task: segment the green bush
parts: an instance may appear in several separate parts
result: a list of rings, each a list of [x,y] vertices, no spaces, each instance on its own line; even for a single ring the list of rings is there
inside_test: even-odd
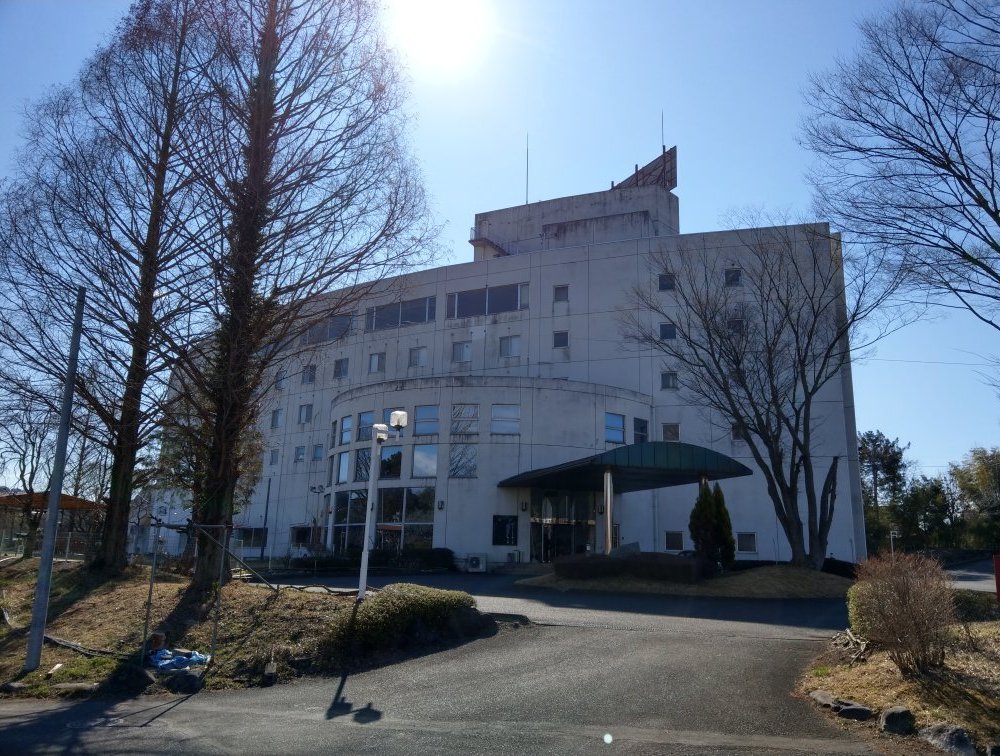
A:
[[[990,621],[1000,619],[1000,606],[995,593],[965,589],[954,589],[953,595],[956,617],[959,622],[973,622]]]
[[[575,555],[556,560],[554,567],[555,574],[559,577],[571,579],[588,579],[628,575],[639,579],[658,580],[675,582],[692,583],[712,574],[714,563],[708,560],[655,553],[640,553],[621,557]]]
[[[712,490],[704,479],[699,488],[699,494],[689,519],[689,531],[698,556],[704,559],[720,562],[725,565],[731,564],[735,557],[735,542],[732,531],[731,521],[721,488],[717,482]]]
[[[393,584],[370,594],[359,604],[339,610],[332,618],[330,630],[318,645],[317,665],[322,669],[336,671],[362,666],[375,655],[413,647],[427,648],[443,642],[471,637],[480,633],[488,621],[476,610],[473,598],[465,592],[435,589],[411,584]]]
[[[848,609],[851,628],[858,634],[884,649],[902,673],[923,673],[942,664],[950,636],[950,627],[956,621],[953,595],[947,575],[936,561],[914,554],[897,554],[894,560],[877,557],[859,565],[857,571],[858,582],[848,591]]]
[[[557,559],[554,563],[554,572],[559,577],[571,579],[586,579],[617,576],[624,574],[627,567],[623,559],[601,555],[575,555]]]

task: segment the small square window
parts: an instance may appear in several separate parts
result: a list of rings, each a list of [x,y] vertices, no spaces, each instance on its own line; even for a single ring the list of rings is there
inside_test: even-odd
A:
[[[674,371],[663,371],[661,374],[661,390],[675,390],[679,388],[679,384],[678,373]]]
[[[569,344],[569,336],[568,331],[555,331],[553,334],[553,348],[567,348]]]
[[[303,424],[310,423],[312,419],[313,404],[303,404],[298,406],[298,423]]]
[[[296,463],[304,461],[306,448],[305,446],[295,446],[294,461]]]
[[[279,449],[271,449],[270,454],[269,465],[273,466],[277,465],[279,460]]]
[[[683,550],[683,531],[666,531],[665,536],[665,551],[679,551]]]
[[[304,367],[303,367],[301,375],[301,384],[311,384],[315,382],[316,376],[316,365],[309,365]]]
[[[409,349],[409,355],[408,364],[409,368],[427,367],[429,363],[429,352],[427,347],[419,346],[421,347],[414,347]]]
[[[671,340],[676,339],[677,332],[675,324],[671,322],[667,322],[663,323],[660,323],[659,328],[660,340]]]
[[[731,268],[725,270],[724,276],[725,280],[725,286],[730,287],[738,287],[742,285],[742,270],[739,268]]]
[[[476,478],[477,472],[478,446],[473,444],[451,444],[449,451],[449,478]]]
[[[472,349],[472,345],[471,341],[457,341],[452,343],[452,362],[457,363],[466,363],[471,362]]]
[[[271,415],[270,428],[275,429],[282,427],[284,410],[279,408],[272,411]]]
[[[661,273],[658,277],[658,287],[660,291],[670,291],[676,289],[676,276],[672,273]]]
[[[322,461],[323,457],[323,444],[313,445],[312,461]]]
[[[515,435],[520,433],[520,405],[494,404],[492,408],[490,433],[501,434]]]
[[[520,346],[521,340],[519,335],[500,336],[499,345],[499,351],[500,357],[509,358],[521,356],[521,351]]]
[[[749,437],[746,426],[741,422],[731,424],[731,437],[733,441],[747,442]]]
[[[738,532],[736,535],[736,548],[737,552],[746,553],[757,553],[756,532]]]
[[[373,353],[369,355],[369,367],[368,372],[371,374],[381,373],[385,371],[385,352],[380,353]]]
[[[341,358],[334,361],[333,370],[333,377],[339,379],[345,378],[348,376],[349,358]]]
[[[287,379],[286,369],[282,368],[277,371],[275,378],[275,388],[280,390],[285,388]]]
[[[730,318],[727,322],[727,327],[730,333],[736,335],[743,335],[745,328],[745,322],[743,318]]]
[[[662,441],[679,441],[680,437],[680,431],[679,433],[680,425],[677,423],[663,423],[661,426]]]
[[[558,285],[553,287],[553,302],[569,302],[569,285]]]
[[[451,433],[456,434],[478,434],[479,430],[479,404],[454,404],[452,411],[452,418]]]

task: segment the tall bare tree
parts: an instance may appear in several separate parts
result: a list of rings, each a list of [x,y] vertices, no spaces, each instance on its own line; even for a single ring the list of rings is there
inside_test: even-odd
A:
[[[793,563],[821,567],[835,508],[840,457],[822,438],[827,406],[841,407],[841,379],[848,375],[852,335],[861,347],[884,332],[892,320],[873,319],[892,288],[874,259],[852,260],[847,268],[838,237],[824,224],[756,228],[720,234],[718,246],[690,246],[682,242],[667,242],[650,256],[651,280],[666,274],[675,285],[668,293],[640,286],[634,291],[635,308],[622,314],[626,338],[663,356],[664,371],[675,374],[678,388],[723,426],[722,433],[744,440],[764,480],[771,502],[791,549]],[[863,323],[872,326],[866,337],[858,332]],[[832,394],[838,401],[828,405],[824,398]]]
[[[327,317],[349,314],[374,281],[410,262],[423,250],[427,235],[423,190],[405,150],[401,89],[392,59],[380,41],[376,3],[358,0],[230,0],[209,8],[210,44],[202,45],[203,126],[190,142],[192,165],[206,191],[205,213],[225,231],[223,241],[211,251],[208,264],[214,278],[213,327],[204,340],[180,353],[175,377],[186,396],[205,398],[199,403],[205,421],[211,424],[200,520],[220,534],[231,521],[235,494],[242,474],[239,449],[257,418],[264,373],[282,355],[281,349]],[[213,541],[201,535],[194,586],[208,588],[217,578],[222,554]]]
[[[139,0],[119,26],[113,39],[89,60],[76,83],[52,95],[29,115],[29,137],[16,182],[4,187],[0,203],[0,272],[8,295],[0,308],[0,344],[7,358],[1,370],[5,383],[38,400],[58,401],[58,393],[43,389],[62,382],[75,286],[84,285],[89,290],[76,394],[104,427],[104,432],[86,436],[103,439],[111,455],[108,506],[98,563],[111,573],[124,568],[128,522],[137,458],[150,437],[169,357],[161,331],[179,328],[191,314],[190,292],[197,287],[197,268],[186,264],[196,246],[205,243],[213,231],[194,200],[191,172],[178,156],[182,134],[191,128],[193,81],[191,38],[197,32],[201,3],[193,0]]]
[[[862,44],[855,56],[814,79],[808,98],[813,113],[805,125],[804,141],[821,159],[814,178],[821,214],[851,236],[852,243],[865,243],[891,253],[911,284],[948,306],[965,308],[987,325],[1000,330],[1000,195],[996,172],[1000,156],[1000,9],[996,0],[928,0],[902,3],[882,17],[861,24]]]

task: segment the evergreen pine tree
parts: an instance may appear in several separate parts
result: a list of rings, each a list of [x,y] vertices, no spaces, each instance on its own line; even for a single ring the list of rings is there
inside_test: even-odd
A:
[[[731,565],[735,558],[735,542],[732,530],[731,521],[720,485],[716,481],[712,495],[714,514],[715,545],[719,553],[718,559],[724,565]]]
[[[714,513],[715,507],[714,498],[707,482],[703,480],[699,488],[699,493],[689,520],[689,530],[698,556],[715,561],[714,553],[716,549],[714,519]]]

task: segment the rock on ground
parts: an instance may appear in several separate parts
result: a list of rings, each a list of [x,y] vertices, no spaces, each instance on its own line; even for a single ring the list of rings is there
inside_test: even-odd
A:
[[[915,728],[915,720],[914,716],[910,710],[903,706],[897,705],[886,708],[880,715],[879,726],[880,730],[894,734],[905,735],[911,734]]]
[[[919,736],[934,746],[945,752],[959,754],[963,756],[976,756],[976,751],[968,732],[955,725],[940,723],[919,730]]]

